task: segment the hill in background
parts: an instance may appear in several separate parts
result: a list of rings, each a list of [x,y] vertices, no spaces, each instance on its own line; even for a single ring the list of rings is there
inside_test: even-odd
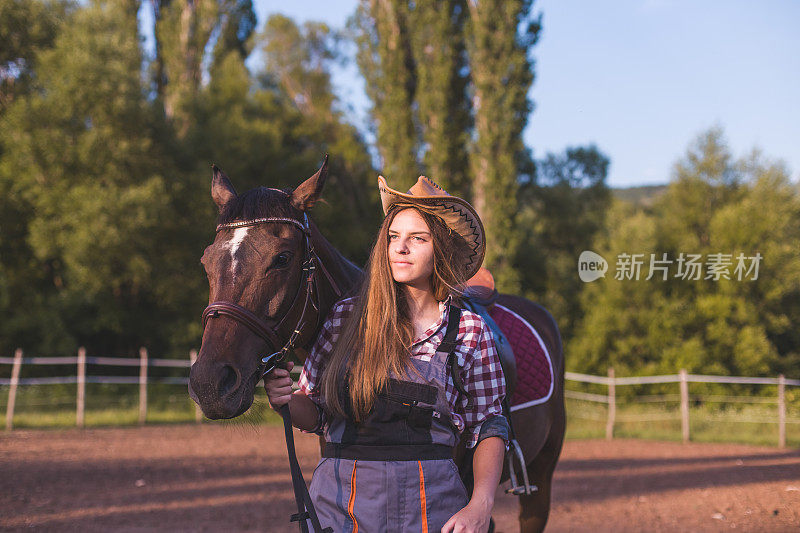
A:
[[[646,186],[641,186],[617,188],[612,188],[611,191],[614,198],[632,203],[632,204],[644,207],[650,207],[656,198],[666,190],[667,185],[648,185]]]

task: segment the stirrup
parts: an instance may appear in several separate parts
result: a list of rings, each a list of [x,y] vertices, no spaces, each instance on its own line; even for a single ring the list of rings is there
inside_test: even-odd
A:
[[[508,455],[508,467],[511,484],[511,488],[505,490],[506,494],[523,495],[529,495],[538,490],[538,487],[530,484],[525,461],[522,451],[516,439],[511,439],[510,444],[511,449]],[[519,465],[522,470],[524,485],[519,485],[517,479],[514,463],[514,457],[516,457]]]

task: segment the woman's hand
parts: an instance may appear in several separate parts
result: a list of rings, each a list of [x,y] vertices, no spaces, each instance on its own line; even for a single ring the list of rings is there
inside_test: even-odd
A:
[[[289,374],[295,363],[289,360],[286,364],[286,369],[277,366],[274,370],[264,377],[264,386],[271,406],[273,410],[278,411],[283,405],[287,405],[292,397],[292,380]]]
[[[441,533],[486,533],[489,527],[491,516],[491,512],[493,504],[490,502],[481,502],[477,501],[473,498],[468,504],[449,519],[441,529]]]

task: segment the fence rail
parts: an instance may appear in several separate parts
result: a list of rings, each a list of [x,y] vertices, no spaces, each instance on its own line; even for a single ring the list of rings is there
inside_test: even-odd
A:
[[[774,420],[751,417],[738,417],[739,422],[778,423],[778,445],[783,449],[786,445],[786,423],[800,423],[800,419],[786,417],[785,390],[786,386],[800,386],[800,379],[786,379],[784,375],[774,377],[744,377],[691,374],[682,369],[678,374],[670,375],[615,377],[614,369],[610,368],[606,377],[565,371],[565,379],[569,381],[605,385],[608,389],[607,395],[570,390],[565,390],[565,397],[608,405],[606,420],[606,439],[613,439],[617,421],[650,421],[676,419],[680,417],[683,442],[688,442],[690,438],[689,402],[691,398],[712,402],[727,402],[771,404],[777,404],[776,415]],[[639,414],[617,415],[616,386],[622,386],[666,383],[679,383],[680,394],[661,395],[662,400],[680,401],[680,413]],[[732,384],[777,385],[777,394],[776,398],[747,397],[739,396],[729,397],[714,395],[689,395],[688,383],[713,383]],[[646,396],[642,401],[653,402],[659,396]],[[590,419],[601,420],[599,416],[595,415]]]
[[[122,384],[139,385],[139,409],[138,418],[140,425],[146,422],[148,401],[147,396],[148,384],[163,384],[186,385],[190,382],[188,376],[174,377],[154,377],[147,374],[151,367],[190,369],[197,357],[197,350],[191,350],[187,360],[171,359],[150,359],[146,348],[140,348],[140,358],[88,357],[84,348],[80,348],[77,356],[53,357],[24,357],[22,349],[16,349],[14,358],[0,357],[0,365],[13,365],[10,379],[0,378],[0,386],[9,386],[8,398],[6,410],[6,430],[12,430],[17,400],[18,386],[69,384],[78,384],[75,401],[77,427],[83,427],[85,418],[86,384]],[[75,366],[75,375],[68,375],[52,377],[20,377],[23,365]],[[139,367],[139,376],[86,375],[86,367],[91,366]],[[195,421],[202,421],[202,413],[199,407],[195,405]],[[300,369],[295,369],[293,373],[298,374]]]
[[[800,386],[800,379],[787,379],[782,375],[775,377],[744,377],[691,374],[682,369],[678,374],[647,376],[615,377],[614,370],[610,368],[606,377],[572,372],[565,372],[565,380],[607,386],[607,395],[571,390],[564,390],[567,398],[603,404],[607,406],[607,416],[591,415],[592,420],[606,420],[606,439],[613,439],[616,422],[681,419],[683,441],[690,441],[689,410],[690,399],[712,402],[725,402],[770,404],[776,406],[776,416],[773,420],[749,417],[738,417],[741,422],[770,422],[778,424],[779,432],[778,443],[781,448],[786,446],[786,423],[800,424],[800,418],[786,418],[785,386]],[[6,430],[12,430],[18,386],[64,384],[77,384],[76,405],[76,425],[83,428],[87,384],[122,384],[139,385],[139,423],[144,425],[147,415],[147,388],[149,383],[188,385],[188,376],[174,377],[159,377],[147,376],[150,367],[189,369],[197,359],[197,350],[191,350],[187,360],[171,359],[150,359],[146,348],[142,348],[138,358],[87,357],[85,349],[80,348],[76,357],[23,357],[22,349],[17,349],[13,358],[0,356],[0,365],[12,365],[11,379],[0,379],[0,385],[9,386],[6,414]],[[680,401],[680,412],[649,414],[617,414],[616,386],[622,386],[679,383],[679,394],[641,396],[639,402]],[[707,383],[769,385],[777,385],[777,395],[772,398],[739,396],[699,395],[690,396],[688,383]],[[23,365],[73,366],[76,370],[75,375],[20,378]],[[139,367],[139,376],[85,375],[88,365],[96,366]],[[195,418],[198,422],[203,419],[199,407],[195,406]],[[299,368],[293,370],[294,375],[299,372]]]

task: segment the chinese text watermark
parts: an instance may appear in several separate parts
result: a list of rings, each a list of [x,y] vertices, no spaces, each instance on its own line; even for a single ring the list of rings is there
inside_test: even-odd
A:
[[[758,279],[760,265],[762,258],[760,253],[752,255],[724,253],[695,254],[680,252],[677,257],[669,257],[668,253],[654,254],[636,253],[632,254],[620,253],[616,257],[614,280],[648,280],[655,279],[665,281],[669,279],[694,280],[722,280],[752,281]],[[585,282],[590,282],[605,276],[609,266],[605,258],[594,252],[588,250],[581,253],[578,262],[579,278]]]

